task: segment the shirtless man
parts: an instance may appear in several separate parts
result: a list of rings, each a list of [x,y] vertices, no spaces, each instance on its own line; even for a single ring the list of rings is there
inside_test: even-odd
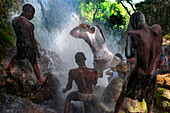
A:
[[[84,39],[85,42],[89,45],[92,50],[94,57],[94,62],[93,60],[94,68],[96,68],[98,72],[98,77],[103,77],[103,71],[108,68],[113,67],[114,67],[118,64],[119,64],[121,60],[117,57],[112,54],[108,49],[106,44],[104,36],[100,28],[97,26],[90,27],[88,24],[84,24],[84,23],[79,25],[70,31],[70,33],[73,37],[77,38]]]
[[[15,64],[17,60],[22,59],[28,59],[31,64],[33,67],[33,68],[38,80],[38,85],[40,85],[46,80],[46,76],[44,76],[41,80],[40,75],[40,71],[37,63],[37,59],[36,57],[40,58],[40,54],[37,45],[36,40],[34,36],[34,25],[28,20],[32,20],[34,16],[35,10],[33,6],[29,4],[25,4],[22,8],[22,12],[23,11],[20,16],[16,17],[12,22],[12,25],[16,34],[17,38],[16,44],[17,48],[17,53],[13,58],[9,64],[8,67],[5,68],[3,72],[5,76],[8,70],[9,71],[11,67]]]
[[[70,104],[71,100],[76,101],[80,101],[84,102],[85,112],[86,113],[87,113],[87,109],[92,99],[93,95],[93,90],[92,85],[96,85],[97,83],[97,70],[95,69],[87,68],[85,64],[85,62],[86,58],[82,52],[78,52],[75,56],[75,61],[78,65],[79,67],[75,69],[71,69],[69,72],[68,82],[65,89],[63,89],[63,93],[65,93],[66,92],[72,88],[72,84],[73,80],[74,80],[78,87],[78,91],[74,91],[68,94],[68,95],[65,102],[64,113],[68,113],[70,108]]]
[[[135,12],[130,18],[130,25],[132,26],[133,30],[134,31],[129,32],[127,38],[126,42],[125,55],[128,59],[134,57],[135,57],[135,66],[130,73],[127,79],[127,80],[123,86],[122,91],[117,101],[114,113],[118,113],[123,103],[125,97],[126,98],[131,98],[131,99],[140,101],[140,102],[144,99],[145,99],[147,106],[147,111],[148,113],[152,113],[153,103],[154,92],[156,84],[156,76],[154,72],[155,64],[158,58],[160,57],[162,49],[162,40],[163,42],[162,34],[162,30],[160,26],[156,24],[150,27],[145,23],[145,19],[144,15],[140,12]]]

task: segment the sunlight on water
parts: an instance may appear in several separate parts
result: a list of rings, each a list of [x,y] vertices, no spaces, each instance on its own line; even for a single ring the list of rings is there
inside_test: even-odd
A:
[[[51,1],[43,0],[25,0],[25,3],[29,3],[33,5],[34,6],[36,11],[35,14],[35,18],[31,21],[34,23],[35,27],[35,34],[36,38],[41,46],[44,49],[56,52],[60,57],[64,65],[65,65],[63,75],[65,76],[60,76],[54,69],[53,72],[57,75],[58,75],[63,87],[65,87],[66,83],[67,83],[68,73],[70,69],[77,68],[74,57],[76,53],[80,51],[84,53],[87,59],[86,61],[86,65],[91,68],[93,68],[93,55],[91,50],[89,46],[81,39],[77,39],[71,36],[69,33],[71,30],[82,22],[76,12],[73,6],[71,5],[76,1],[72,0],[49,0]],[[114,53],[118,52],[118,47],[116,43],[114,38],[112,36],[107,36],[105,35],[107,45],[109,50]],[[108,84],[106,75],[104,75],[104,78],[99,80],[98,86],[99,85],[105,86]]]

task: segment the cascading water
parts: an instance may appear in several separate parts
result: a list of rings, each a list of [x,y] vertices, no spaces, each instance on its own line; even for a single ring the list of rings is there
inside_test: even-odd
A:
[[[75,2],[75,0],[49,0],[51,1],[45,0],[25,0],[25,3],[29,3],[33,5],[34,6],[36,11],[35,13],[35,17],[32,21],[35,25],[35,34],[36,38],[42,47],[48,50],[56,52],[60,57],[63,62],[66,66],[64,80],[67,80],[68,75],[68,71],[73,68],[77,67],[74,57],[76,53],[80,51],[84,53],[87,58],[86,63],[88,67],[93,67],[93,55],[90,48],[83,40],[72,37],[69,33],[74,27],[83,22],[79,21],[79,17],[76,13],[75,9],[73,6]],[[112,36],[105,35],[106,41],[106,42],[109,46],[108,47],[113,53],[118,52],[118,47]],[[107,85],[107,81],[105,77],[103,80],[99,80],[99,83],[104,85],[105,86]],[[65,85],[67,81],[64,81]],[[108,38],[109,40],[106,39]]]
[[[33,5],[34,6],[36,10],[34,19],[32,21],[34,24],[36,28],[35,29],[35,35],[42,48],[52,51],[56,52],[60,57],[63,63],[66,65],[64,71],[65,69],[64,75],[66,76],[61,76],[57,78],[61,79],[65,81],[61,81],[63,87],[65,87],[67,80],[69,70],[73,68],[76,68],[77,66],[75,62],[75,58],[74,57],[76,53],[80,51],[85,53],[87,59],[86,63],[88,67],[93,67],[92,63],[93,61],[93,56],[91,51],[89,47],[83,40],[77,39],[76,39],[69,34],[69,33],[75,26],[79,24],[79,22],[81,23],[72,6],[72,5],[74,1],[66,0],[49,0],[51,1],[43,0],[25,0],[25,3],[29,3]],[[54,73],[56,73],[54,67]]]
[[[35,27],[35,36],[39,43],[42,48],[55,52],[59,55],[64,65],[65,65],[63,70],[62,71],[61,69],[63,77],[62,75],[56,73],[61,73],[61,72],[57,72],[55,71],[55,67],[53,67],[53,73],[59,77],[61,84],[61,89],[65,88],[67,81],[69,69],[77,68],[74,57],[76,53],[80,51],[84,53],[86,57],[87,58],[86,63],[87,66],[92,68],[93,66],[93,55],[91,50],[89,46],[81,39],[77,39],[71,36],[69,33],[74,27],[81,23],[82,23],[77,14],[73,6],[76,0],[25,0],[25,3],[29,3],[33,5],[35,8],[35,16],[33,20],[31,21],[34,23]],[[106,43],[107,43],[109,50],[110,50],[114,53],[118,52],[118,47],[111,35],[109,36],[104,34],[106,39]],[[106,75],[104,78],[98,80],[98,84],[105,86],[108,84]],[[72,88],[74,91],[75,86]]]

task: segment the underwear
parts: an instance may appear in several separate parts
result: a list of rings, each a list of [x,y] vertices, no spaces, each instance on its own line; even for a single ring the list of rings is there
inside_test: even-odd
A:
[[[78,98],[83,102],[90,102],[92,100],[93,96],[93,94],[88,94],[80,93],[78,90]]]

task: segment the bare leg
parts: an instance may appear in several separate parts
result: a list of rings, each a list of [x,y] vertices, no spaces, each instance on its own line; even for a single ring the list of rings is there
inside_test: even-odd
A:
[[[71,92],[70,95],[69,93],[66,99],[64,109],[64,113],[68,113],[69,112],[71,100],[77,101],[81,101],[78,99],[78,92],[77,91],[73,91],[75,92]]]
[[[153,105],[153,99],[151,104],[148,104],[147,102],[147,109],[148,113],[152,113]]]
[[[4,68],[3,73],[5,77],[8,70],[9,71],[12,66],[16,63],[16,55],[15,55],[10,62],[8,66]]]
[[[91,102],[84,102],[85,113],[89,113],[89,112],[88,109],[89,111],[89,106]]]
[[[122,93],[121,93],[118,99],[116,104],[114,113],[118,113],[120,109],[123,104],[124,100],[124,97],[122,95]]]
[[[38,80],[38,85],[40,85],[46,80],[46,76],[44,76],[41,80],[40,75],[40,71],[38,65],[39,64],[34,64],[32,65],[35,73]]]

